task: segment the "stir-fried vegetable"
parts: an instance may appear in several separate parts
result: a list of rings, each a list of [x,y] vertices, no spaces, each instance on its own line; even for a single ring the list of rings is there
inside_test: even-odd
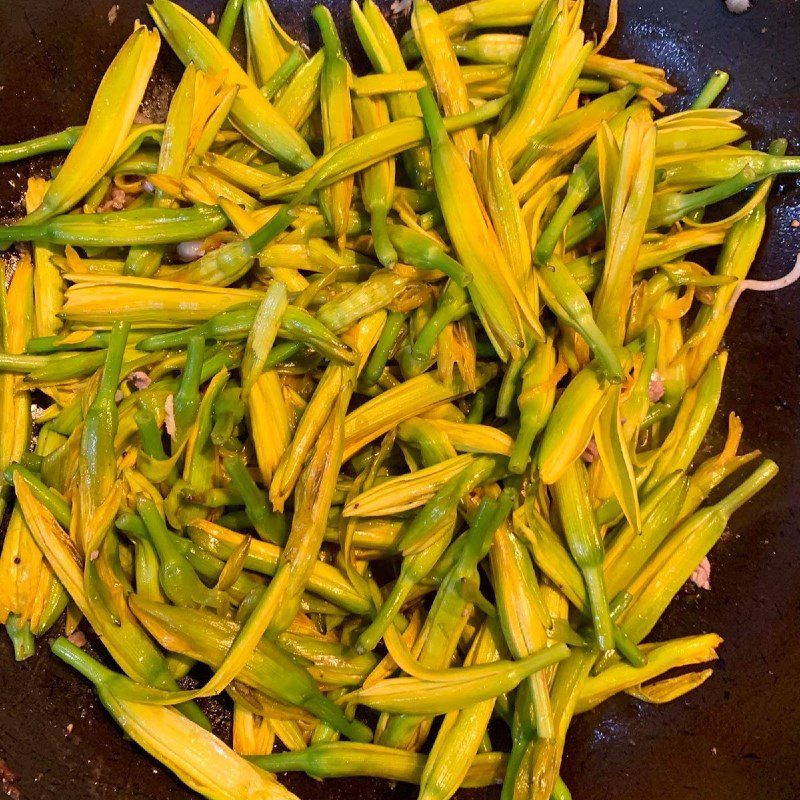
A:
[[[89,680],[124,731],[193,789],[212,799],[290,798],[271,773],[299,769],[316,778],[363,775],[418,784],[421,800],[448,800],[460,788],[502,784],[503,800],[569,798],[559,774],[570,719],[623,691],[645,702],[667,702],[703,684],[712,671],[669,672],[712,661],[722,641],[714,634],[648,642],[653,627],[741,506],[773,479],[778,467],[756,453],[738,454],[743,426],[733,414],[723,450],[696,464],[719,407],[728,352],[720,348],[737,299],[745,289],[783,288],[800,276],[800,266],[773,283],[747,279],[764,233],[768,193],[777,174],[800,170],[781,139],[763,153],[750,147],[736,111],[710,108],[729,78],[717,71],[687,111],[664,116],[659,98],[675,91],[660,69],[602,54],[616,23],[617,2],[598,46],[586,41],[577,0],[474,0],[439,13],[428,0],[415,0],[408,34],[399,42],[374,0],[351,4],[353,24],[374,73],[354,78],[330,11],[314,8],[322,49],[311,56],[282,29],[266,0],[228,0],[216,35],[171,0],[154,0],[150,14],[186,68],[163,124],[139,124],[136,115],[158,52],[159,34],[139,25],[107,69],[85,125],[0,149],[0,163],[63,149],[69,154],[50,179],[29,182],[25,218],[0,230],[0,245],[21,251],[14,277],[0,292],[0,507],[11,511],[0,555],[0,618],[22,660],[66,608],[70,634],[82,617],[119,671],[107,668],[62,637],[52,650]],[[226,692],[233,701],[233,750],[212,733],[195,699]],[[488,729],[493,718],[510,729],[510,753],[496,750]],[[197,690],[178,686],[198,661],[214,672]],[[245,30],[246,68],[229,51],[240,16]],[[713,274],[693,259],[708,248],[721,248]],[[30,404],[34,389],[51,401],[32,424]],[[712,206],[733,196],[739,207],[724,217]],[[708,496],[729,477],[723,498]]]

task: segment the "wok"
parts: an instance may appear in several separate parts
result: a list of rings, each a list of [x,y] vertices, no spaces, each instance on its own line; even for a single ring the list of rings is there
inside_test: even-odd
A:
[[[800,796],[800,534],[800,385],[800,288],[774,294],[747,293],[738,306],[728,337],[732,352],[721,410],[735,409],[744,420],[747,446],[759,446],[783,468],[768,489],[734,518],[730,531],[713,553],[712,592],[685,591],[668,611],[656,634],[665,637],[714,630],[726,638],[713,678],[687,697],[664,707],[649,706],[621,696],[578,718],[570,729],[562,774],[577,799],[639,800],[653,796],[666,800],[788,800]],[[0,635],[0,759],[14,775],[0,773],[0,784],[25,800],[179,800],[193,795],[121,735],[86,684],[39,645],[36,656],[20,665],[14,664],[9,641]],[[723,68],[734,76],[723,102],[744,110],[755,141],[762,146],[775,136],[789,136],[791,153],[800,151],[800,4],[793,0],[756,0],[755,9],[739,17],[729,13],[720,0],[622,0],[621,25],[608,51],[665,66],[672,81],[691,97],[714,68]],[[0,0],[0,143],[17,141],[83,122],[101,74],[137,18],[148,19],[144,1],[119,0],[115,21],[111,0]],[[800,185],[791,178],[778,181],[770,206],[769,233],[753,273],[772,278],[789,270],[800,247],[800,230],[790,224],[800,217]],[[319,783],[293,774],[285,782],[304,799],[357,797],[363,800],[415,797],[413,789],[365,779]],[[44,174],[53,162],[45,158],[0,169],[0,222],[20,215],[20,195],[29,173]],[[270,0],[281,21],[295,35],[308,40],[310,0]],[[164,45],[156,84],[147,103],[163,112],[180,67]],[[357,66],[360,54],[348,17],[346,0],[330,0]],[[203,20],[222,11],[219,0],[180,0]],[[588,0],[587,23],[601,31],[606,3]],[[228,723],[224,707],[211,703],[211,714],[224,737]],[[462,797],[495,798],[498,790],[463,792]],[[395,18],[399,29],[408,25],[407,15]],[[672,105],[687,104],[684,93]]]

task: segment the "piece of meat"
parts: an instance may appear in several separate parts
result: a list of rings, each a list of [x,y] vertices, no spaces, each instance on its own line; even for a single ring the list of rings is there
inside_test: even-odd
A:
[[[174,398],[172,394],[167,396],[165,403],[165,428],[170,437],[175,437],[176,433],[176,425],[174,413]]]
[[[405,15],[405,14],[410,12],[413,4],[413,0],[394,0],[389,10],[395,16]]]
[[[665,391],[664,383],[660,375],[656,370],[652,373],[648,388],[648,398],[653,403],[657,403],[664,397]]]
[[[100,212],[117,211],[122,210],[128,205],[132,198],[127,193],[115,186],[112,186],[107,193],[97,210]]]
[[[72,644],[79,648],[83,648],[87,644],[87,640],[83,632],[76,628],[67,638]]]
[[[128,378],[137,390],[142,390],[148,387],[152,383],[150,376],[145,372],[137,369],[129,374]]]
[[[707,591],[711,590],[710,580],[711,566],[708,558],[704,558],[692,574],[690,579],[697,587]]]

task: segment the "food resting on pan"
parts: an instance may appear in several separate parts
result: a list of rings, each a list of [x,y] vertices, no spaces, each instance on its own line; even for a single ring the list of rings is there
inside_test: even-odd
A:
[[[153,0],[153,28],[138,25],[105,72],[85,125],[0,149],[0,163],[58,151],[67,155],[47,177],[29,179],[23,219],[0,229],[0,247],[17,249],[16,270],[0,297],[0,503],[10,516],[0,555],[0,616],[20,660],[50,628],[66,629],[51,649],[90,681],[125,733],[200,794],[214,799],[294,797],[275,776],[297,770],[318,778],[364,775],[417,784],[422,800],[448,800],[459,788],[501,784],[504,800],[569,798],[559,769],[571,719],[622,691],[647,704],[677,699],[709,679],[720,636],[687,630],[682,638],[660,641],[652,629],[687,580],[709,588],[709,555],[737,509],[775,477],[776,463],[741,447],[742,422],[730,413],[725,441],[709,444],[728,358],[723,336],[742,291],[783,289],[799,277],[800,264],[773,282],[750,279],[774,178],[800,168],[782,139],[760,152],[750,143],[737,110],[714,107],[729,77],[718,71],[673,114],[662,103],[675,90],[661,69],[603,53],[616,25],[616,1],[599,41],[581,30],[581,0],[478,0],[438,13],[427,0],[413,2],[410,31],[398,39],[374,0],[351,5],[352,20],[372,71],[354,75],[328,9],[314,8],[322,48],[312,53],[284,32],[265,0],[230,0],[214,31],[169,0]],[[163,39],[186,66],[163,122],[142,116],[141,105]],[[233,707],[233,741],[218,739],[196,700],[225,692]],[[246,32],[246,59],[228,52],[237,24]]]

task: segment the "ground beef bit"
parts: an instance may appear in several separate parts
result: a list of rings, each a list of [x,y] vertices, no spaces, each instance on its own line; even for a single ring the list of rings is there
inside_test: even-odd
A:
[[[653,371],[648,388],[648,398],[652,403],[656,403],[663,399],[665,392],[665,388],[664,383],[660,375],[657,371]]]
[[[106,194],[102,202],[98,207],[99,212],[117,211],[122,210],[127,206],[131,198],[127,193],[113,185]]]

